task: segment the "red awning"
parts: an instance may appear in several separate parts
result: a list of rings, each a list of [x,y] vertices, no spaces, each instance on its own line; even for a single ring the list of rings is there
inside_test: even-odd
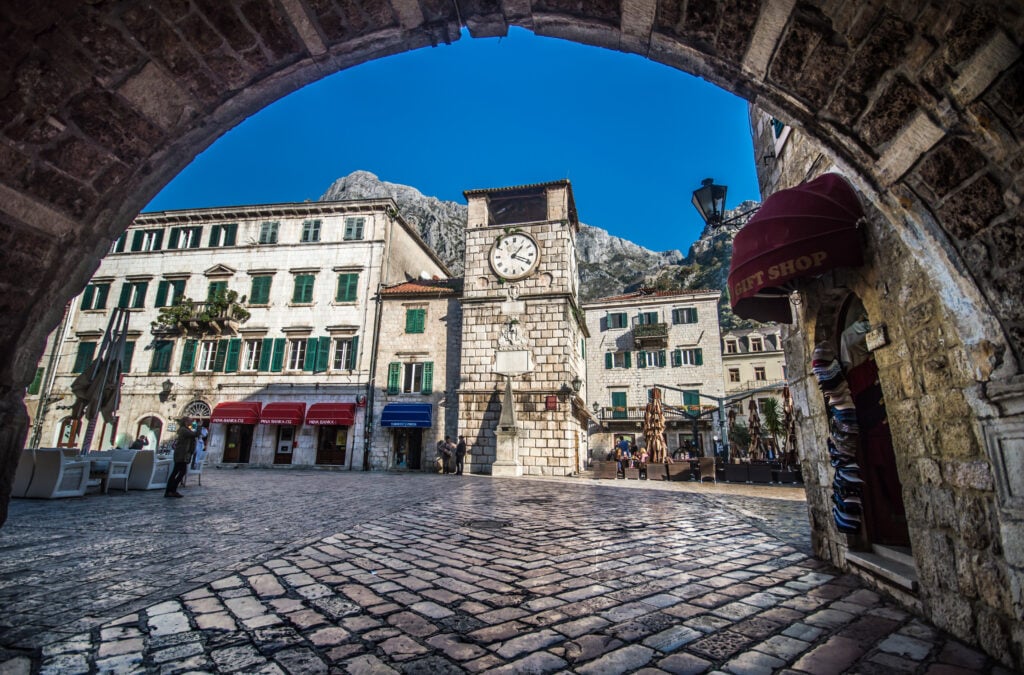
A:
[[[306,416],[306,423],[310,425],[329,425],[350,426],[354,423],[355,403],[316,403],[311,405]]]
[[[862,245],[857,223],[864,214],[857,194],[840,175],[829,173],[805,184],[777,192],[766,199],[760,209],[735,236],[728,280],[731,306],[738,317],[761,321],[792,322],[787,282],[800,278],[815,277],[836,267],[856,267],[863,264]]]
[[[298,425],[302,423],[306,408],[305,402],[271,402],[264,406],[260,415],[260,424],[287,425]]]
[[[260,421],[261,403],[256,401],[244,401],[240,402],[225,402],[216,405],[212,413],[211,422],[216,423],[255,424]]]

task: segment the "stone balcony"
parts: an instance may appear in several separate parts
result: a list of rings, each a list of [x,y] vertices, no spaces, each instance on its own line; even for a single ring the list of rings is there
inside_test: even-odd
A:
[[[640,324],[634,325],[632,330],[635,345],[637,349],[647,350],[652,349],[663,349],[667,347],[668,343],[668,324],[664,323],[655,323],[653,324]]]

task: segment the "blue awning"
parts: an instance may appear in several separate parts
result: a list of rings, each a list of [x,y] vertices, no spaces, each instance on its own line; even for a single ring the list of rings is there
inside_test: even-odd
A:
[[[385,406],[381,416],[381,427],[397,427],[430,428],[432,424],[432,404],[425,404],[392,403]]]

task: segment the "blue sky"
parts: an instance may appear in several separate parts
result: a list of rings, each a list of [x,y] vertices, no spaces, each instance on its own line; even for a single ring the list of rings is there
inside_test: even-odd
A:
[[[699,79],[636,56],[538,36],[514,28],[506,38],[472,39],[466,33],[455,43],[384,58],[329,76],[272,104],[234,128],[200,155],[153,199],[146,211],[318,199],[335,179],[362,168],[386,181],[410,185],[431,196],[465,203],[461,191],[570,178],[581,220],[654,250],[687,249],[704,226],[689,200],[706,176],[729,186],[727,208],[759,197],[745,101]]]

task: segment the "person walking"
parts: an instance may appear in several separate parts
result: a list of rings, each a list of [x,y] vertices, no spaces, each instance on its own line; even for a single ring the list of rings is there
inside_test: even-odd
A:
[[[455,471],[456,475],[463,475],[464,463],[467,452],[467,444],[464,435],[459,435],[459,442],[456,447],[455,454]]]
[[[174,463],[173,468],[168,480],[164,496],[178,498],[184,497],[178,491],[179,484],[186,474],[188,467],[188,463],[194,451],[196,439],[199,433],[191,418],[184,417],[179,420],[173,455]]]

